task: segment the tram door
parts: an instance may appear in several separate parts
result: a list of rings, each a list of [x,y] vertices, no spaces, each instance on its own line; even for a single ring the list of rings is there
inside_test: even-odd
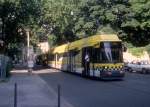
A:
[[[85,76],[89,76],[90,74],[90,63],[91,51],[91,47],[85,47],[87,48],[83,48],[82,51],[82,65],[84,69],[82,72],[82,75]]]

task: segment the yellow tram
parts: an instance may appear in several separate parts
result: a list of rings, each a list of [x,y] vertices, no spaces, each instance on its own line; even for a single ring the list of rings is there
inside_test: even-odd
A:
[[[124,73],[123,66],[124,66],[123,61],[123,55],[122,42],[118,37],[117,35],[111,34],[103,35],[96,35],[81,39],[70,43],[64,44],[60,46],[55,47],[50,49],[47,57],[47,61],[49,66],[55,68],[60,69],[60,70],[74,73],[89,77],[99,78],[106,79],[120,79],[124,77]]]

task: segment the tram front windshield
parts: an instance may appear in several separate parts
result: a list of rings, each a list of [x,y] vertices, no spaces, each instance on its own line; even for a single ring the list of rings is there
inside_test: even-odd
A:
[[[101,42],[100,44],[100,48],[95,48],[93,51],[93,62],[98,63],[118,63],[122,62],[123,58],[122,57],[122,47],[121,42]]]

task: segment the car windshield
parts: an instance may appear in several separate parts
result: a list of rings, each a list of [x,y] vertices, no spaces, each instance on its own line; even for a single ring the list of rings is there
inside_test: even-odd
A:
[[[147,61],[141,61],[141,64],[144,65],[148,65],[150,63]]]
[[[149,61],[137,61],[135,60],[130,63],[132,64],[142,65],[146,65],[150,64]]]

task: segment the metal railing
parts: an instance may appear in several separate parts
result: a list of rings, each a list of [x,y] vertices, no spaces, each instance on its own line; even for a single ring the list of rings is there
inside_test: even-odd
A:
[[[0,80],[2,80],[6,78],[7,74],[8,67],[9,61],[9,57],[2,55],[0,55]]]

